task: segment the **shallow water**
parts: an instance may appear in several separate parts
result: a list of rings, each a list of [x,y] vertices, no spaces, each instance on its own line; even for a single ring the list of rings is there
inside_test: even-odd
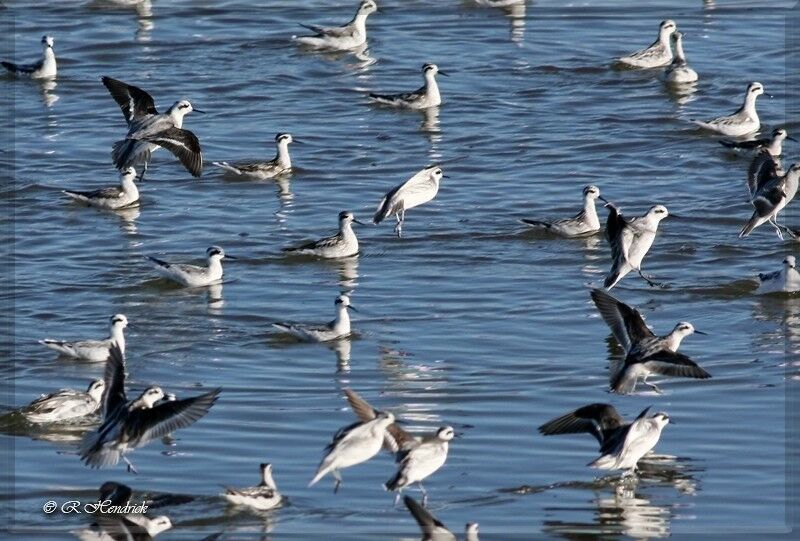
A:
[[[43,337],[102,337],[108,315],[124,312],[135,327],[127,332],[130,395],[155,382],[182,397],[221,385],[223,396],[204,420],[176,434],[173,446],[157,441],[130,456],[141,474],[86,469],[75,455],[77,431],[33,430],[12,419],[4,422],[3,448],[13,449],[14,487],[0,504],[19,532],[55,539],[89,522],[85,516],[43,514],[45,501],[90,500],[104,480],[124,481],[139,492],[190,495],[193,501],[159,507],[176,526],[158,539],[197,539],[222,529],[232,538],[269,533],[271,537],[373,539],[415,538],[419,532],[411,516],[380,488],[394,471],[388,454],[344,472],[344,488],[334,496],[330,480],[305,488],[334,430],[353,421],[341,390],[350,386],[378,407],[393,410],[419,432],[450,423],[460,432],[445,467],[427,481],[431,510],[455,531],[475,520],[488,540],[514,533],[539,538],[653,538],[675,534],[785,531],[787,489],[785,402],[797,388],[800,298],[755,297],[755,274],[772,270],[799,244],[781,243],[766,225],[742,241],[736,233],[751,211],[743,185],[748,156],[729,153],[687,121],[732,112],[750,80],[759,80],[773,96],[757,103],[765,129],[787,122],[785,19],[791,2],[637,2],[634,12],[614,2],[532,2],[514,13],[453,1],[381,1],[382,13],[371,18],[368,52],[327,56],[300,51],[288,41],[300,22],[335,22],[351,16],[353,1],[216,2],[181,1],[153,3],[151,14],[103,7],[103,3],[58,2],[35,8],[13,1],[3,13],[2,57],[34,58],[43,32],[55,35],[60,73],[54,89],[23,80],[0,79],[5,140],[0,165],[15,174],[2,188],[13,200],[13,283],[2,299],[14,312],[14,350],[1,366],[7,411],[60,387],[85,387],[103,367],[57,358],[35,342]],[[714,375],[710,381],[669,379],[661,396],[607,394],[608,363],[620,354],[589,298],[588,287],[602,285],[610,253],[603,239],[561,240],[526,232],[517,219],[573,214],[588,182],[634,216],[658,201],[674,215],[664,223],[645,267],[669,288],[655,290],[631,275],[613,293],[641,309],[658,333],[685,319],[711,335],[689,337],[681,348]],[[209,114],[187,116],[186,124],[202,141],[207,166],[201,179],[192,179],[165,150],[155,154],[139,209],[117,216],[65,202],[58,190],[114,184],[109,145],[125,133],[122,115],[98,79],[103,74],[147,88],[162,109],[184,96]],[[615,479],[585,467],[597,454],[590,436],[540,437],[535,427],[570,408],[608,401],[631,417],[650,404],[674,418],[656,450],[667,457],[645,466],[639,485],[620,490]],[[347,208],[366,219],[386,190],[432,161],[444,161],[448,176],[434,202],[408,213],[404,239],[394,238],[390,224],[358,229],[363,253],[356,260],[331,263],[285,258],[280,247],[335,230],[337,212]],[[681,95],[666,90],[653,74],[609,69],[609,59],[652,42],[660,19],[676,18],[700,83]],[[228,263],[222,291],[182,290],[155,279],[142,254],[198,260],[212,243],[242,258]],[[269,323],[277,319],[327,322],[338,291],[352,292],[357,336],[336,348],[290,343],[272,334]],[[272,138],[281,130],[306,143],[290,147],[298,171],[282,183],[227,181],[209,162],[273,155]],[[446,104],[429,115],[368,107],[363,92],[414,89],[420,84],[419,66],[431,60],[452,74],[439,80]],[[217,496],[221,485],[254,485],[262,461],[273,462],[276,481],[291,505],[259,515],[228,507]],[[788,160],[800,151],[797,144],[787,143]],[[787,223],[800,225],[790,207]]]

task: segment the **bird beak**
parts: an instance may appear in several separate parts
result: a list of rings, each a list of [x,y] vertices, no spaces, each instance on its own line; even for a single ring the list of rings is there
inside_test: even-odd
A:
[[[454,433],[454,439],[462,437],[464,433],[462,432],[456,432],[458,433]]]
[[[136,328],[134,324],[129,323],[125,326],[130,329],[131,328]]]
[[[358,312],[360,311],[353,306],[352,305],[348,305],[347,308],[352,310],[356,312]]]
[[[786,139],[791,140],[795,142],[798,142],[798,140],[790,136],[787,136]]]
[[[695,331],[693,331],[697,334],[706,335],[710,334],[709,333],[701,331],[695,329]]]
[[[599,199],[605,203],[608,204],[609,202],[608,200],[601,196],[598,196],[598,200]]]
[[[407,425],[408,423],[408,421],[401,419],[396,418],[395,421],[396,424]]]
[[[237,260],[240,258],[226,254],[224,257],[226,259]]]
[[[443,178],[448,178],[448,179],[452,177],[448,175],[442,175]]]
[[[668,424],[676,424],[672,418],[670,418],[672,417],[668,418]]]
[[[364,223],[356,219],[353,219],[353,223],[355,223],[361,225],[365,225]]]
[[[200,114],[205,114],[206,112],[202,110],[197,109],[193,107],[192,108],[193,112],[202,113]]]
[[[439,69],[438,74],[441,75],[449,77],[449,74],[441,70],[440,71]]]
[[[293,137],[292,142],[294,144],[302,144],[300,145],[307,144],[304,141],[295,139]]]

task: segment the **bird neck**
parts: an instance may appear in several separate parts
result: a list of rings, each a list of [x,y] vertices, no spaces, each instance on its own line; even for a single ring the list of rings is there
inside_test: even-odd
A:
[[[356,32],[365,35],[366,31],[366,21],[369,14],[357,12],[350,24],[355,26]]]
[[[770,142],[768,147],[768,152],[773,156],[782,156],[782,150],[783,138],[779,137],[774,137]]]
[[[335,322],[334,327],[335,330],[341,332],[346,332],[350,327],[350,318],[349,313],[347,309],[344,305],[337,305],[337,310]]]
[[[348,221],[342,221],[340,224],[340,234],[347,238],[356,236],[352,227],[352,223]]]
[[[209,274],[216,276],[222,276],[223,272],[222,264],[221,261],[221,257],[213,256],[208,258],[207,265],[208,263],[208,270]]]
[[[174,107],[169,109],[169,114],[175,127],[181,129],[183,121],[185,114],[184,110]]]
[[[275,490],[277,489],[276,485],[272,476],[270,469],[266,468],[262,470],[262,485]]]
[[[675,60],[681,63],[685,63],[686,61],[682,43],[682,39],[678,39],[675,43]]]
[[[665,344],[666,348],[673,352],[676,352],[685,337],[685,335],[676,330],[674,330],[665,337]]]
[[[594,198],[585,195],[583,205],[583,209],[586,220],[594,226],[599,228],[600,224],[599,217],[596,210],[596,203]]]
[[[440,94],[437,82],[433,73],[426,73],[425,75],[426,91],[429,97],[437,101],[440,99]]]
[[[138,198],[139,192],[134,180],[135,176],[127,176],[122,178],[121,183],[121,188],[125,194],[132,198]]]
[[[288,142],[280,142],[278,145],[277,154],[276,158],[280,166],[286,169],[291,168],[291,160],[288,148]]]
[[[120,350],[124,355],[125,351],[125,339],[123,327],[115,325],[111,325],[110,335],[111,341],[115,343],[119,346]]]
[[[756,103],[757,95],[749,92],[746,93],[742,107],[742,111],[752,118],[759,119],[756,111]]]

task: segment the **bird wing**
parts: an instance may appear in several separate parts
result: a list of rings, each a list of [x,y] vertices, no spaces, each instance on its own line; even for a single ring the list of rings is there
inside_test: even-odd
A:
[[[782,200],[786,198],[785,183],[782,178],[776,178],[771,182],[758,189],[752,201],[755,210],[759,217],[765,217],[772,213]]]
[[[600,451],[601,455],[612,453],[617,453],[623,449],[628,439],[632,426],[638,421],[645,418],[651,406],[647,406],[637,417],[633,423],[624,426],[603,443]]]
[[[326,27],[318,25],[310,25],[302,23],[298,23],[302,26],[314,32],[319,36],[336,37],[338,38],[347,36],[353,34],[354,30],[351,26],[337,27]]]
[[[386,193],[386,194],[380,202],[373,217],[373,221],[376,225],[388,217],[392,214],[397,212],[401,209],[396,203],[395,197],[398,193],[409,181],[407,181],[396,186]]]
[[[206,415],[218,398],[222,389],[218,388],[204,394],[179,400],[162,402],[150,409],[136,409],[131,411],[126,422],[131,428],[130,432],[133,439],[138,439],[139,446],[153,439],[160,438],[181,428],[187,427]]]
[[[599,289],[592,289],[591,296],[601,315],[611,330],[619,344],[629,353],[634,344],[646,338],[655,336],[647,326],[639,311],[618,300],[606,292]]]
[[[683,354],[664,349],[649,356],[641,361],[648,369],[654,373],[667,376],[686,377],[702,379],[706,379],[712,376],[687,356]]]
[[[386,430],[386,435],[384,439],[384,448],[392,453],[396,453],[406,445],[410,441],[416,441],[413,437],[396,423],[392,423]],[[350,407],[362,422],[367,422],[372,420],[376,417],[378,412],[367,402],[356,393],[350,389],[344,389]]]
[[[758,152],[751,162],[747,174],[747,184],[752,199],[765,186],[777,177],[777,163],[767,149]]]
[[[338,430],[334,435],[331,442],[330,442],[323,451],[327,454],[334,450],[340,443],[350,438],[354,437],[359,433],[358,429],[366,424],[367,422],[357,421]]]
[[[124,356],[118,343],[112,343],[106,363],[104,374],[105,389],[101,399],[103,416],[104,420],[108,419],[117,409],[126,405],[127,399],[124,386],[125,382],[125,363]]]
[[[441,535],[449,533],[445,525],[422,506],[409,496],[404,496],[404,503],[418,524],[424,535],[429,538],[437,534]]]
[[[198,139],[191,131],[173,127],[142,139],[165,148],[174,154],[191,174],[197,178],[201,175],[203,164],[202,150]]]
[[[118,104],[128,124],[145,116],[158,114],[152,96],[145,91],[137,87],[112,78],[107,76],[101,78],[102,82],[113,98]]]
[[[88,199],[111,199],[118,198],[125,192],[119,187],[113,186],[90,191],[81,191],[65,190],[66,193],[71,194],[76,194],[84,197]]]
[[[726,139],[723,139],[718,142],[724,146],[730,148],[746,149],[750,150],[759,148],[767,145],[770,143],[770,139],[758,139],[743,141],[738,141]]]
[[[12,72],[18,72],[28,74],[30,74],[42,67],[44,63],[44,59],[41,59],[35,63],[31,64],[18,64],[11,62],[2,62],[3,67]]]
[[[615,262],[620,261],[627,261],[629,242],[626,243],[623,234],[628,225],[628,222],[616,206],[610,203],[606,205],[609,209],[606,225],[606,234],[612,250],[612,258]]]
[[[606,433],[615,430],[624,424],[624,420],[612,405],[603,403],[595,403],[577,409],[554,419],[542,425],[537,429],[544,435],[550,435],[580,433],[591,433],[598,441],[602,445],[606,437]]]
[[[92,517],[99,527],[101,531],[107,535],[114,541],[149,541],[153,539],[149,534],[145,527],[130,520],[125,515],[97,513]]]

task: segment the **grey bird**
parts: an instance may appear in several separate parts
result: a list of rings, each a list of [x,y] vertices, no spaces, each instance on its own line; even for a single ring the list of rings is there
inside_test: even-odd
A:
[[[604,282],[604,287],[609,290],[634,269],[651,286],[659,285],[643,274],[641,267],[644,258],[647,254],[655,239],[660,221],[669,216],[667,208],[662,205],[654,205],[644,216],[626,219],[614,204],[608,202],[606,206],[609,210],[606,226],[606,233],[612,252],[612,267]]]
[[[754,150],[759,151],[766,148],[773,157],[780,157],[783,153],[783,141],[787,139],[796,142],[798,140],[790,136],[785,128],[777,128],[772,131],[770,138],[764,138],[742,141],[727,139],[723,139],[718,142],[728,148],[747,150]]]
[[[587,465],[599,469],[626,470],[623,475],[630,475],[635,472],[639,460],[646,454],[652,450],[659,441],[662,430],[670,421],[669,416],[663,412],[656,413],[650,417],[646,416],[650,408],[648,407],[629,425],[616,436],[604,443],[600,450],[601,456]]]
[[[422,541],[455,541],[457,538],[444,524],[421,505],[409,496],[404,496],[404,503],[418,524],[422,533]],[[465,541],[478,541],[479,529],[478,523],[470,522],[465,525]]]
[[[556,220],[545,221],[541,220],[523,219],[520,221],[534,228],[546,230],[565,237],[578,237],[597,233],[601,228],[601,226],[596,209],[595,200],[599,199],[605,203],[609,202],[600,195],[600,191],[598,187],[593,185],[588,185],[583,188],[583,206],[582,210],[571,218]]]
[[[783,174],[778,168],[779,164],[767,149],[762,149],[752,162],[748,172],[747,182],[754,211],[751,217],[740,232],[739,237],[746,237],[756,228],[766,222],[770,223],[774,227],[779,238],[783,240],[783,231],[793,238],[796,236],[792,230],[777,223],[777,217],[781,210],[793,200],[798,190],[798,182],[800,178],[800,163],[795,163]]]

